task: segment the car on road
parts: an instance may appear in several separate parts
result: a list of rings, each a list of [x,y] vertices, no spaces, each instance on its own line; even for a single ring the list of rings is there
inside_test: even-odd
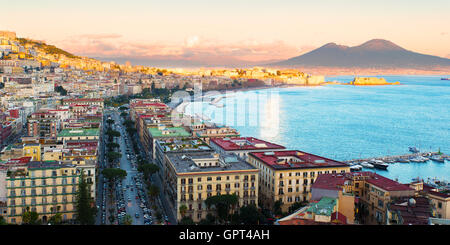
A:
[[[135,217],[138,218],[140,217],[138,212],[137,214],[136,212]]]

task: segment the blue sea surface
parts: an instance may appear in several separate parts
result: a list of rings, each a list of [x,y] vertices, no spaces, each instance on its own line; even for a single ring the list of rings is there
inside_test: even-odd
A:
[[[410,146],[416,147],[422,151],[439,151],[450,155],[450,81],[439,79],[446,76],[376,76],[385,78],[389,82],[400,82],[402,85],[370,86],[331,85],[315,87],[297,87],[264,89],[253,91],[241,91],[218,102],[225,107],[217,107],[206,102],[193,102],[185,109],[188,114],[204,113],[215,122],[226,124],[239,130],[242,136],[252,136],[283,145],[289,149],[295,149],[342,161],[359,158],[367,158],[381,156],[407,154]],[[390,164],[387,171],[373,170],[382,175],[406,183],[417,177],[424,178],[437,178],[450,181],[450,162],[440,163],[430,161],[425,163],[400,163]],[[277,107],[276,118],[265,114],[266,104],[275,102]],[[354,77],[352,76],[325,77],[327,81],[350,82]],[[268,134],[267,129],[274,130],[274,134]],[[248,124],[257,120],[257,125]],[[241,119],[248,123],[238,123]],[[257,102],[257,108],[253,106]]]

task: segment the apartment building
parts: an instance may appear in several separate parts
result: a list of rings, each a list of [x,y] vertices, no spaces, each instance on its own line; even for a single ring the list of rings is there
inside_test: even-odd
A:
[[[290,206],[296,202],[309,201],[311,198],[311,186],[319,175],[331,173],[333,174],[350,172],[349,165],[344,163],[308,153],[300,151],[268,151],[264,152],[252,152],[248,153],[248,162],[260,171],[259,185],[260,189],[259,202],[261,206],[272,209],[277,201],[281,202],[281,208],[283,212],[287,212]]]
[[[39,215],[39,219],[46,223],[49,218],[57,213],[61,213],[63,221],[69,220],[74,218],[75,212],[76,194],[82,170],[75,165],[56,162],[29,162],[25,165],[9,168],[6,180],[7,198],[7,223],[22,224],[22,214],[27,211],[27,207],[31,211],[36,211]],[[91,184],[93,178],[91,175]]]
[[[235,194],[238,196],[239,207],[251,204],[258,205],[258,169],[232,155],[223,155],[213,152],[185,152],[183,153],[166,153],[164,160],[165,172],[163,188],[170,201],[172,209],[179,221],[182,217],[180,207],[185,206],[187,210],[185,215],[189,216],[196,222],[206,218],[207,214],[214,211],[208,209],[204,201],[209,197],[216,195]]]
[[[284,150],[286,147],[279,145],[262,140],[252,137],[226,137],[224,138],[214,138],[210,139],[210,146],[216,151],[222,154],[234,154],[243,159],[246,160],[249,153],[254,152],[277,151]]]
[[[42,112],[37,112],[30,115],[28,119],[28,125],[27,123],[28,132],[28,136],[47,138],[56,138],[58,131],[60,128],[60,121],[58,116],[56,113],[52,113],[45,111],[40,111]]]

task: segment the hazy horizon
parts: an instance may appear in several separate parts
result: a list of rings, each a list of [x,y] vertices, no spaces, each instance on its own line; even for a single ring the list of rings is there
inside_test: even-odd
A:
[[[445,23],[450,23],[450,2],[438,0],[424,2],[418,1],[399,1],[357,2],[348,0],[343,2],[322,1],[316,3],[286,0],[276,1],[211,1],[198,0],[186,2],[177,0],[163,1],[149,1],[131,0],[126,2],[112,1],[89,1],[82,0],[75,3],[69,3],[52,0],[24,1],[20,0],[3,4],[9,8],[0,17],[0,30],[15,31],[18,36],[45,41],[77,55],[113,60],[117,59],[128,60],[134,65],[139,62],[202,64],[210,64],[218,66],[249,65],[257,65],[286,59],[301,55],[330,42],[348,46],[356,46],[372,39],[383,39],[388,40],[408,50],[441,57],[450,58],[450,27]]]

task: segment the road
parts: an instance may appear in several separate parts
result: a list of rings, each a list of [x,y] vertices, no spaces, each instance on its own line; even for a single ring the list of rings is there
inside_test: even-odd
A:
[[[118,150],[122,155],[119,161],[119,167],[127,172],[127,176],[121,183],[120,192],[113,193],[113,202],[110,201],[105,189],[103,178],[101,174],[101,170],[106,167],[106,142],[101,144],[99,152],[99,171],[97,185],[97,204],[100,208],[97,214],[96,220],[96,224],[109,224],[108,216],[110,207],[115,209],[116,220],[118,220],[117,211],[120,208],[115,205],[110,206],[110,203],[116,204],[121,203],[122,195],[125,208],[126,214],[130,215],[133,220],[132,225],[144,225],[146,221],[152,220],[155,211],[148,204],[148,199],[146,193],[147,187],[136,169],[136,159],[132,148],[132,144],[122,123],[124,121],[116,110],[109,113],[105,112],[104,128],[101,139],[107,140],[104,134],[106,130],[106,120],[109,114],[114,121],[112,129],[120,132],[121,137],[115,138],[115,142],[120,146]],[[161,190],[160,195],[156,201],[159,208],[163,211],[162,215],[167,217],[171,224],[176,224],[176,219],[170,208],[169,203],[164,195],[160,178],[156,173],[152,178],[153,183],[157,185]],[[132,177],[137,176],[138,181],[141,185],[141,187],[136,186],[136,183]],[[142,153],[142,147],[138,139],[138,145]],[[145,204],[146,212],[141,206],[143,202]],[[144,219],[144,213],[151,217]],[[138,218],[134,215],[138,212]],[[140,192],[138,199],[135,198]],[[106,217],[102,218],[102,213]],[[103,218],[106,222],[101,222]],[[106,195],[105,200],[102,196]],[[125,188],[128,184],[129,188]]]

